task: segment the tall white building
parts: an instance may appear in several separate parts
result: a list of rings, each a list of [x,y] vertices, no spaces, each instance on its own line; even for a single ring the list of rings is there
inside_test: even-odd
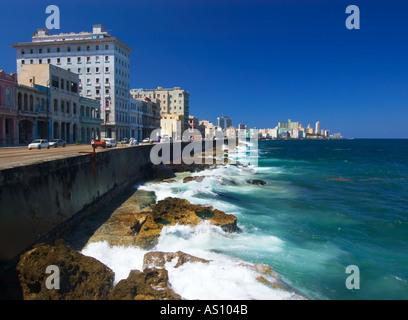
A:
[[[132,49],[117,38],[110,35],[103,25],[97,24],[93,26],[92,32],[68,33],[63,33],[52,35],[49,30],[42,28],[37,30],[32,38],[32,42],[16,43],[11,45],[16,49],[17,67],[17,74],[21,71],[23,64],[51,64],[78,74],[80,81],[79,88],[81,96],[100,100],[101,104],[102,132],[102,137],[113,137],[119,139],[131,136],[131,117],[130,94],[129,57]]]
[[[315,133],[320,135],[321,133],[321,126],[320,121],[317,121],[315,127]]]

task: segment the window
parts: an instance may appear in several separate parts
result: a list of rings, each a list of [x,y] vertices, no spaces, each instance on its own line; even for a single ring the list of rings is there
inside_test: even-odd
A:
[[[80,75],[81,71],[81,68],[78,68],[77,70],[77,74],[78,72]]]
[[[78,52],[82,49],[81,48],[80,46],[77,46],[77,50]]]
[[[71,52],[71,49],[68,45],[67,50],[67,52]]]
[[[21,64],[25,64],[25,60],[20,61],[23,63]]]
[[[107,45],[105,45],[105,50],[108,50],[109,48],[109,46]]]
[[[64,89],[64,81],[62,78],[60,83],[61,85],[60,87],[63,91]]]
[[[90,63],[91,61],[91,57],[87,57],[87,63]]]
[[[61,100],[61,112],[65,112],[64,103],[65,102]]]
[[[87,96],[90,96],[91,94],[91,90],[87,90]]]
[[[25,54],[25,50],[23,49],[21,49],[21,54],[24,55]]]
[[[77,114],[77,107],[76,103],[73,103],[73,114]]]
[[[53,76],[52,75],[51,84],[52,86],[56,88],[59,88],[59,77]]]
[[[54,99],[54,112],[58,112],[58,100],[56,99]]]
[[[77,57],[77,62],[80,63],[81,61],[81,57]]]
[[[67,63],[71,64],[71,58],[67,58]]]
[[[60,62],[60,58],[57,58],[57,64],[60,64],[61,60]]]
[[[39,64],[42,64],[42,59],[39,59]]]
[[[86,70],[87,73],[90,73],[91,72],[89,66]]]
[[[78,92],[78,84],[75,82],[71,82],[71,92],[76,92],[74,93]]]
[[[33,49],[30,49],[30,54],[33,54]]]
[[[105,67],[105,72],[109,72],[109,67]]]
[[[30,64],[33,64],[33,59],[31,59],[30,62]]]
[[[109,56],[105,56],[105,61],[109,61]]]
[[[96,67],[96,73],[97,73],[101,72],[99,71],[99,67]]]
[[[57,47],[56,51],[59,52],[60,52],[60,47]]]
[[[99,84],[99,78],[96,78],[96,83]]]
[[[87,85],[90,85],[91,83],[91,79],[88,78],[87,81]]]
[[[100,57],[99,56],[95,56],[95,59],[96,63],[100,63]]]
[[[47,48],[47,53],[50,53],[51,52],[50,48]]]
[[[107,94],[109,94],[109,89],[106,89],[105,92]]]
[[[39,52],[40,53],[42,53],[42,49],[40,47]]]
[[[88,51],[90,51],[90,46],[87,46],[86,49]]]
[[[95,48],[97,50],[99,50],[99,46],[97,44]]]
[[[109,83],[109,78],[106,78],[105,81],[105,83]]]
[[[47,59],[47,63],[50,64],[51,64],[51,59]]]

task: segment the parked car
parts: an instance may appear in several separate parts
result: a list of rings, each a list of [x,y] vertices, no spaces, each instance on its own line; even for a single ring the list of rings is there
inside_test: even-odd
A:
[[[106,146],[107,147],[116,147],[117,143],[115,138],[106,138],[104,139]]]
[[[95,148],[99,147],[106,148],[106,145],[105,140],[96,140],[92,139],[91,142],[92,147]]]
[[[129,142],[130,142],[128,138],[123,138],[120,143],[123,144],[129,144]]]
[[[61,147],[65,147],[66,146],[66,142],[62,139],[54,139],[49,142],[50,147],[56,147],[54,148],[61,146]]]
[[[149,143],[151,141],[150,138],[145,138],[145,140],[144,138],[142,142],[145,143]]]
[[[48,140],[44,139],[36,139],[32,141],[33,142],[29,144],[28,147],[29,150],[36,148],[37,149],[45,148],[49,149],[50,147]]]

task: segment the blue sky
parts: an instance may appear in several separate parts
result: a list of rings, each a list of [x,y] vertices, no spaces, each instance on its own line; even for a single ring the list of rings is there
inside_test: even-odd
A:
[[[48,1],[28,1],[2,2],[2,10],[0,46],[0,68],[8,72],[16,72],[15,51],[9,44],[17,42],[28,42],[36,29],[45,26],[46,15],[45,8],[51,4],[59,5],[61,15],[61,29],[52,33],[90,31],[94,23],[104,24],[107,30],[131,47],[131,88],[147,88],[180,86],[190,92],[190,114],[215,122],[218,116],[227,115],[233,119],[233,124],[244,123],[251,127],[272,128],[280,121],[299,121],[305,126],[320,121],[323,129],[342,133],[345,137],[364,138],[408,138],[408,1],[306,0],[184,0]],[[347,30],[345,8],[352,4],[359,6],[361,30]]]

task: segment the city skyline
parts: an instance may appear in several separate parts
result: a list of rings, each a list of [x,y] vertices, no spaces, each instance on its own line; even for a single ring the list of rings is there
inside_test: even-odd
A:
[[[199,1],[192,3],[184,1],[120,1],[113,8],[108,1],[97,2],[57,1],[61,14],[61,30],[51,30],[52,34],[87,31],[92,24],[101,24],[133,48],[130,58],[130,88],[181,87],[190,93],[190,114],[216,123],[217,117],[227,114],[231,116],[235,124],[244,123],[249,127],[268,128],[285,119],[302,119],[302,123],[314,123],[318,119],[334,132],[341,132],[345,137],[360,138],[408,138],[404,125],[408,118],[406,109],[408,64],[405,58],[407,47],[405,36],[408,26],[404,13],[407,5],[400,1],[356,1],[361,11],[361,30],[348,30],[345,26],[347,1],[293,1],[289,3],[281,1],[237,1],[233,3],[225,1]],[[13,30],[4,34],[1,39],[0,68],[7,73],[16,72],[15,51],[9,44],[30,41],[34,31],[45,26],[47,1],[35,2],[22,1],[22,5],[4,4],[4,11],[9,13],[1,22],[2,30]]]

